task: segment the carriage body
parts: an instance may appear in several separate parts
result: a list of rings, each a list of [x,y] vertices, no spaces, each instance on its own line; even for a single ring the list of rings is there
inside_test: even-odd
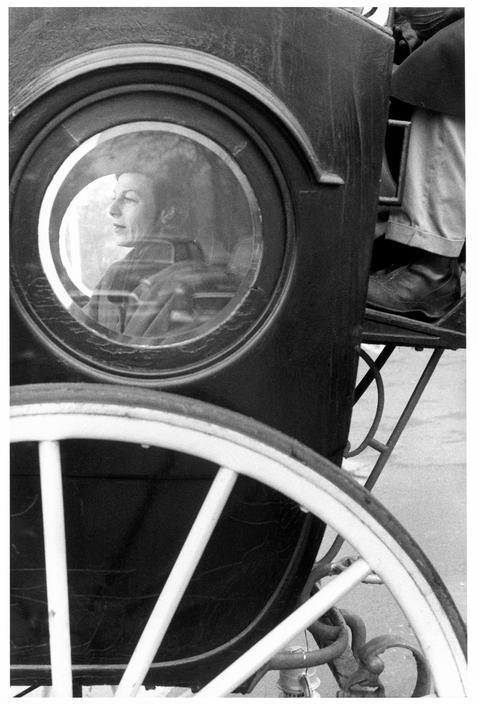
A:
[[[116,385],[171,391],[238,412],[289,435],[339,465],[347,441],[378,192],[392,56],[391,35],[353,12],[331,8],[84,8],[11,8],[12,199],[11,203],[12,321],[12,384],[99,382]],[[157,448],[70,440],[62,449],[68,541],[72,556],[69,566],[74,676],[84,684],[116,682],[212,479],[212,463]],[[191,197],[196,209],[194,238],[215,268],[228,261],[228,275],[194,291],[208,314],[169,333],[135,338],[105,330],[82,313],[78,298],[92,295],[76,285],[61,232],[70,204],[94,180],[111,174],[100,163],[100,144],[153,131],[194,151],[197,171],[193,171]],[[199,687],[291,609],[315,557],[325,527],[268,488],[261,492],[245,478],[237,488],[150,671],[146,683]],[[12,590],[12,683],[50,682],[37,457],[30,446],[14,450],[12,466]],[[246,263],[241,247],[248,240]]]

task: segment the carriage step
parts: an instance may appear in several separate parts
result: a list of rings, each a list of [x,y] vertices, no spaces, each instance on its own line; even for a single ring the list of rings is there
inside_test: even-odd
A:
[[[377,310],[366,307],[361,336],[361,342],[369,344],[393,344],[398,346],[455,349],[465,348],[466,344],[466,306],[464,295],[441,319],[431,322],[423,321]]]

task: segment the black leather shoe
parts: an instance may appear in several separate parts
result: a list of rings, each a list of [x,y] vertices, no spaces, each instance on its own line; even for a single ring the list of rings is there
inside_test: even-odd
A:
[[[368,288],[367,305],[380,310],[410,317],[423,317],[434,320],[443,316],[460,298],[460,272],[458,263],[456,259],[445,257],[420,250],[415,250],[419,253],[412,262],[391,270],[380,271],[370,276]]]

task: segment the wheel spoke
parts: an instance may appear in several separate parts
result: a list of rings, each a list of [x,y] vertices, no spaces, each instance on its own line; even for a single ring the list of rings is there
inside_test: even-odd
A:
[[[227,695],[254,673],[275,654],[289,643],[297,634],[301,632],[322,615],[372,571],[363,559],[359,559],[337,577],[328,583],[304,604],[297,609],[200,691],[196,697],[219,697]]]
[[[120,697],[135,696],[144,679],[176,610],[208,542],[234,485],[237,476],[236,472],[223,467],[219,470],[203,504],[181,550],[140,638],[130,661],[121,680],[115,696]]]
[[[44,441],[39,443],[40,480],[41,486],[44,541],[50,645],[50,652],[52,684],[52,696],[72,697],[72,681],[69,612],[65,530],[60,450],[58,441]]]

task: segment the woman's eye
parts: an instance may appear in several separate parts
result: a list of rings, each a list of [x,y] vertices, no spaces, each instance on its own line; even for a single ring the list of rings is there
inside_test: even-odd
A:
[[[135,198],[130,196],[126,196],[122,194],[118,196],[114,195],[111,199],[112,203],[116,201],[120,203],[129,202],[137,203],[138,199]]]

